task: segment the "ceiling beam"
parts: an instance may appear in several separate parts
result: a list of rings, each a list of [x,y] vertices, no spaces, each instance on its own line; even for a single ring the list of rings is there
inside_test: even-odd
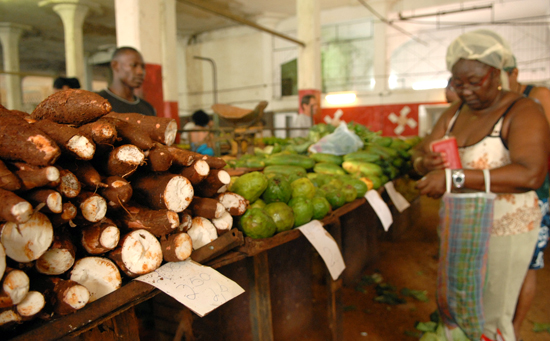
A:
[[[244,25],[249,26],[286,40],[290,41],[303,47],[305,47],[305,43],[291,37],[267,28],[257,24],[256,23],[238,16],[228,11],[219,8],[212,4],[208,2],[201,1],[195,0],[178,0],[178,2],[184,4],[192,6],[200,9],[226,18]]]

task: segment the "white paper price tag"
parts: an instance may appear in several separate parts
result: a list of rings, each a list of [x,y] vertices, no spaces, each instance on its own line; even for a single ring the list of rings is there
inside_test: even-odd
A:
[[[369,190],[365,195],[366,199],[375,212],[379,218],[383,226],[385,231],[388,231],[389,227],[393,222],[393,218],[390,210],[386,203],[384,202],[379,193],[375,190]]]
[[[390,198],[399,212],[402,212],[410,206],[409,202],[405,199],[403,195],[396,190],[393,182],[389,181],[391,182],[387,182],[384,186]]]
[[[189,259],[185,261],[167,263],[155,271],[135,279],[154,286],[179,301],[198,315],[202,317],[237,296],[243,293],[244,289],[212,268],[201,265]]]
[[[341,253],[336,242],[333,238],[323,227],[319,220],[314,220],[298,228],[315,248],[324,261],[334,281],[338,278],[345,268],[345,264]]]

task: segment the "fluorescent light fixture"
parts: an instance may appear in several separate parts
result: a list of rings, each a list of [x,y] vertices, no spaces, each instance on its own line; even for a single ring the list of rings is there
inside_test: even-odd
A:
[[[420,81],[413,83],[412,87],[415,91],[416,90],[441,89],[446,88],[448,81],[449,80],[443,79],[441,80],[430,80]]]
[[[355,102],[356,100],[356,94],[354,93],[339,93],[337,94],[327,94],[325,98],[328,103],[332,105],[337,105],[350,104]]]

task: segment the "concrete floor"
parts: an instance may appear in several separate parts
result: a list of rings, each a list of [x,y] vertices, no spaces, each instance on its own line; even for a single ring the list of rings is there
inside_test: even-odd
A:
[[[405,304],[393,305],[378,303],[372,299],[376,296],[374,285],[362,286],[363,289],[346,287],[343,296],[345,310],[344,317],[344,340],[349,341],[361,340],[370,341],[398,341],[417,340],[415,325],[417,321],[428,322],[430,314],[436,310],[435,295],[436,284],[438,243],[436,231],[439,201],[421,197],[421,218],[412,226],[389,241],[382,241],[379,246],[380,250],[380,259],[366,269],[364,273],[367,277],[377,272],[382,276],[383,282],[393,285],[398,292],[404,288],[427,291],[429,302],[422,302],[407,296]],[[538,271],[537,286],[537,294],[535,301],[521,330],[523,341],[550,341],[550,332],[536,333],[533,330],[534,323],[550,323],[550,256],[548,252],[545,256],[547,267]]]

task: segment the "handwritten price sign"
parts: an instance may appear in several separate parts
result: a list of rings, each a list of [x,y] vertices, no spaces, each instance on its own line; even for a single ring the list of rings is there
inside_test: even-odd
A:
[[[171,262],[164,265],[155,271],[135,279],[154,286],[177,300],[202,317],[245,291],[237,284],[210,267],[203,266],[191,260],[187,260],[180,262]]]
[[[336,242],[333,238],[323,227],[321,222],[317,220],[314,220],[299,227],[298,228],[315,248],[324,261],[334,281],[338,278],[345,268],[345,264],[341,252]]]

